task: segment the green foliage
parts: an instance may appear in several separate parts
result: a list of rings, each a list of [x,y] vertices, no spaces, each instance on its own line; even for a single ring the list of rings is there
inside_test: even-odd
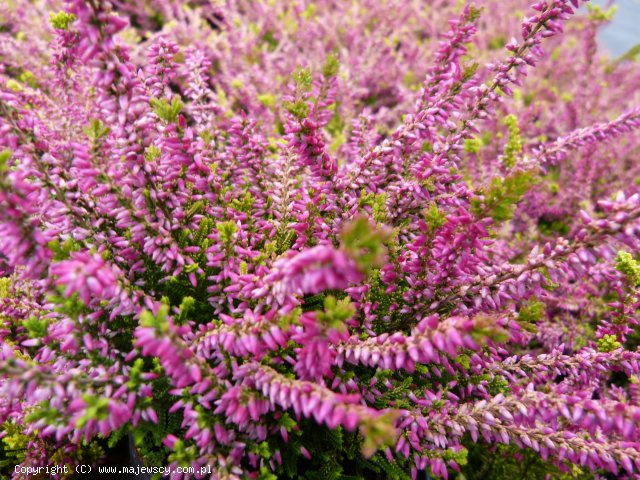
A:
[[[492,38],[489,42],[488,46],[490,50],[498,50],[503,49],[507,42],[507,40],[503,35],[499,35],[497,36]]]
[[[386,193],[375,194],[372,209],[372,216],[374,220],[378,223],[384,223],[386,219]]]
[[[637,61],[637,59],[640,54],[640,44],[636,44],[619,57],[618,61]]]
[[[410,480],[411,476],[406,473],[406,469],[399,465],[397,460],[392,462],[390,462],[386,456],[382,454],[378,453],[370,460],[375,464],[380,467],[381,471],[385,472],[387,480]],[[403,462],[403,464],[407,462]]]
[[[634,287],[640,287],[640,263],[629,253],[624,251],[620,251],[617,256],[616,265],[617,270],[625,275],[629,284]]]
[[[424,209],[422,213],[428,226],[431,231],[434,231],[438,229],[446,223],[446,213],[440,210],[435,202],[432,202],[427,209]]]
[[[148,188],[144,188],[146,189],[143,189],[143,196],[147,205],[147,207],[151,212],[155,211],[156,205],[155,207],[155,202],[151,194],[151,192]]]
[[[167,333],[169,328],[167,321],[167,317],[169,312],[169,306],[165,304],[160,306],[157,316],[153,314],[147,310],[143,310],[140,315],[140,324],[142,327],[155,329],[159,334]]]
[[[183,108],[183,103],[179,96],[175,95],[170,103],[170,105],[166,99],[160,99],[154,98],[150,99],[150,104],[159,118],[169,123],[175,123]]]
[[[397,440],[397,433],[394,425],[396,416],[395,412],[391,411],[373,419],[363,421],[360,426],[360,432],[363,438],[363,442],[361,448],[362,455],[366,458],[370,458],[377,450],[386,446],[394,446]]]
[[[322,73],[325,78],[330,78],[335,76],[338,72],[340,68],[340,62],[337,53],[330,53],[322,69]]]
[[[104,450],[98,441],[93,441],[87,444],[81,444],[76,452],[73,457],[85,464],[94,465],[104,458]]]
[[[475,62],[464,65],[463,68],[460,81],[456,82],[451,88],[450,93],[453,95],[457,95],[463,88],[465,83],[469,81],[475,74],[478,68],[478,63]]]
[[[189,296],[183,296],[180,306],[180,312],[176,320],[176,325],[181,325],[185,324],[187,320],[189,315],[195,310],[197,301],[193,297]]]
[[[36,78],[32,72],[28,70],[24,70],[18,77],[18,80],[24,84],[26,84],[32,88],[34,89],[38,88],[38,82]]]
[[[5,298],[9,298],[10,296],[12,283],[10,278],[8,277],[0,277],[0,300]]]
[[[341,299],[346,296],[344,292],[339,290],[327,290],[315,295],[306,295],[304,298],[304,302],[302,306],[302,311],[306,312],[310,311],[323,310],[325,307],[325,301],[327,297],[332,296],[336,298]]]
[[[262,467],[259,474],[258,479],[259,480],[278,480],[277,476],[271,473],[267,467]]]
[[[470,368],[470,358],[468,355],[464,354],[459,354],[456,360],[459,364],[463,366],[465,370],[469,370]]]
[[[465,17],[465,20],[469,22],[476,22],[480,17],[482,13],[483,9],[484,8],[478,8],[471,5],[472,6],[469,6],[468,12]]]
[[[374,320],[373,329],[377,334],[388,332],[408,329],[416,318],[406,314],[400,313],[398,309],[392,308],[393,304],[398,305],[402,301],[402,297],[406,289],[406,285],[402,285],[397,289],[391,293],[387,293],[386,286],[380,277],[380,271],[374,268],[369,275],[368,283],[370,287],[367,296],[367,300],[378,305],[377,312],[377,318]]]
[[[208,217],[205,217],[200,220],[200,223],[198,229],[193,237],[193,241],[194,245],[201,247],[202,249],[206,249],[208,245],[208,239],[207,237],[210,233],[213,227],[214,223],[212,219]]]
[[[382,266],[385,260],[387,250],[383,242],[389,237],[381,230],[373,228],[368,219],[361,215],[345,226],[341,234],[341,242],[344,248],[355,261],[361,271],[366,272],[374,268]]]
[[[534,298],[533,298],[520,308],[517,320],[519,325],[526,331],[534,333],[537,331],[535,324],[545,316],[546,312],[546,305]]]
[[[89,311],[87,307],[79,297],[77,291],[68,297],[64,296],[64,287],[60,286],[58,289],[58,294],[48,296],[48,301],[55,306],[55,311],[71,318],[78,318],[81,314],[85,314]]]
[[[564,463],[570,473],[562,473],[557,466],[543,461],[539,454],[531,449],[520,450],[516,445],[503,445],[489,446],[483,442],[477,443],[473,442],[469,439],[465,444],[468,451],[466,464],[459,464],[462,468],[462,474],[457,479],[462,480],[538,480],[548,478],[556,480],[591,480],[595,477],[591,474],[583,471],[573,464]]]
[[[86,404],[85,412],[82,415],[76,422],[76,428],[81,429],[91,420],[104,420],[108,417],[109,411],[109,398],[101,397],[88,394],[84,394],[83,399]]]
[[[262,443],[252,445],[250,448],[252,452],[258,455],[263,458],[267,459],[271,458],[272,454],[271,450],[267,441],[260,442]]]
[[[185,213],[185,220],[188,221],[201,212],[205,205],[205,202],[201,200],[195,202],[189,207]]]
[[[157,146],[153,145],[149,145],[146,149],[144,155],[144,157],[147,162],[151,162],[159,158],[161,154],[161,150]]]
[[[431,142],[427,141],[423,141],[421,147],[421,151],[426,153],[430,153],[433,152],[433,145]]]
[[[308,480],[338,480],[342,478],[342,472],[343,468],[333,459],[325,456],[323,459],[323,465],[319,469],[306,472],[305,478]]]
[[[0,443],[0,471],[13,467],[21,463],[25,456],[29,440],[29,437],[23,433],[23,427],[12,420],[7,420],[2,426],[2,440]]]
[[[76,19],[76,15],[62,11],[57,13],[50,13],[49,19],[50,23],[54,29],[61,30],[68,30],[71,23],[73,23]]]
[[[511,392],[511,388],[510,384],[508,380],[501,376],[496,376],[490,380],[487,386],[490,394],[496,396],[494,395],[501,394],[506,395]]]
[[[300,120],[308,117],[309,113],[309,105],[303,100],[301,99],[294,102],[288,101],[284,102],[285,109],[295,117]]]
[[[276,473],[278,478],[293,478],[307,480],[363,480],[375,478],[382,479],[385,471],[371,459],[367,460],[363,458],[360,451],[363,439],[357,432],[344,431],[342,426],[332,430],[315,424],[308,420],[301,420],[299,426],[286,414],[286,420],[280,420],[280,424],[291,426],[289,438],[287,444],[278,440],[278,446],[272,445],[271,450],[279,449],[282,456],[282,464]],[[310,460],[301,455],[300,450],[304,446],[312,456]]]
[[[60,261],[65,260],[69,258],[72,252],[80,251],[81,247],[81,244],[73,239],[74,238],[69,237],[61,244],[59,239],[51,240],[48,244],[49,249],[53,252],[53,261]]]
[[[508,140],[504,150],[504,154],[501,161],[506,168],[511,168],[517,164],[517,156],[522,153],[523,145],[517,118],[513,115],[509,115],[504,119],[504,123],[507,127],[508,131]]]
[[[545,284],[543,285],[543,289],[547,291],[553,291],[559,287],[559,284],[553,281],[546,267],[542,267],[539,271],[545,278]]]
[[[272,109],[276,107],[278,100],[276,96],[272,94],[264,93],[266,94],[261,94],[257,95],[257,100],[261,103],[266,107]]]
[[[311,87],[312,83],[312,77],[310,69],[306,68],[299,67],[293,74],[293,79],[295,83],[300,89],[304,91],[308,91]]]
[[[333,140],[330,147],[332,152],[336,152],[340,147],[346,140],[346,137],[343,131],[346,125],[344,120],[341,115],[338,109],[336,104],[331,104],[334,109],[334,114],[325,127],[326,131],[330,134]]]
[[[187,467],[194,461],[198,458],[198,452],[196,446],[192,445],[187,447],[181,439],[176,440],[173,448],[173,452],[169,456],[169,462],[175,462],[179,466],[183,467]]]
[[[597,343],[597,347],[600,352],[610,352],[616,350],[622,346],[615,335],[605,334],[602,338],[598,339]]]
[[[362,206],[370,206],[372,209],[372,218],[378,223],[384,223],[386,219],[386,193],[384,192],[375,195],[373,192],[368,193],[363,189],[360,196],[359,205]]]
[[[251,193],[246,191],[241,199],[236,199],[232,200],[230,206],[236,210],[241,212],[250,213],[252,209],[255,202],[255,199]]]
[[[600,22],[607,22],[612,20],[615,15],[617,11],[617,6],[613,6],[606,10],[604,10],[601,6],[597,5],[587,4],[586,6],[587,8],[589,19]]]
[[[274,51],[277,47],[279,43],[278,39],[277,39],[274,34],[275,33],[270,30],[268,30],[262,37],[262,41],[268,46],[268,50],[270,51]]]
[[[141,357],[135,360],[133,365],[129,371],[129,379],[126,384],[128,389],[133,391],[137,389],[144,384],[143,375],[146,372],[145,367],[145,362]]]
[[[45,317],[39,318],[33,315],[26,319],[23,323],[24,328],[26,329],[29,337],[32,338],[44,338],[47,334],[48,330],[49,320]]]
[[[22,86],[19,82],[14,79],[11,79],[7,80],[6,85],[8,89],[14,92],[19,92],[23,90]]]
[[[485,192],[483,201],[477,198],[472,199],[472,209],[477,216],[483,216],[487,214],[497,223],[501,223],[508,220],[512,217],[518,203],[526,192],[538,181],[535,172],[531,171],[518,171],[504,178],[498,177],[494,177]]]
[[[474,324],[471,333],[473,339],[480,344],[484,344],[488,338],[497,343],[505,343],[509,338],[509,333],[503,328],[496,323],[494,319],[488,315],[480,314],[474,317]]]
[[[324,300],[324,311],[319,311],[317,314],[317,319],[320,324],[342,331],[344,331],[346,327],[345,322],[351,318],[352,318],[355,313],[355,307],[353,306],[349,297],[338,300],[332,296],[327,296]]]
[[[0,151],[0,174],[4,173],[8,171],[8,163],[12,155],[12,154],[11,150],[7,149],[3,149],[5,150]]]
[[[288,478],[298,478],[298,466],[299,452],[295,452],[292,445],[290,446],[286,446],[282,453],[283,461],[283,470],[287,477]]]
[[[464,152],[478,154],[483,144],[482,140],[476,137],[472,137],[464,140],[463,144],[463,148]]]
[[[374,201],[375,195],[372,191],[368,193],[364,188],[361,191],[361,193],[359,201],[359,205],[362,206],[369,205],[367,206],[372,206]]]
[[[279,230],[277,234],[275,243],[267,243],[265,246],[265,254],[270,255],[273,253],[280,255],[287,251],[291,248],[295,241],[296,237],[296,232],[293,230]]]
[[[107,135],[110,131],[109,127],[106,126],[103,122],[98,119],[92,119],[89,125],[85,130],[85,132],[90,139],[94,142],[96,142],[103,137]]]
[[[392,389],[385,392],[375,400],[375,407],[378,409],[384,409],[392,406],[396,408],[405,408],[405,404],[398,404],[398,401],[404,400],[414,381],[413,377],[409,376],[397,383]],[[411,408],[406,400],[404,403],[407,403],[406,408]]]
[[[278,425],[285,428],[288,432],[290,432],[297,426],[297,422],[286,412],[279,418],[278,423]]]
[[[541,217],[538,222],[538,228],[540,232],[544,235],[550,236],[555,234],[563,236],[568,235],[570,228],[568,224],[560,220],[548,220]]]
[[[67,420],[58,409],[50,406],[48,401],[44,401],[34,407],[29,414],[25,416],[25,423],[33,423],[41,420],[48,425],[58,425],[67,421]]]
[[[233,237],[237,230],[236,222],[230,221],[223,222],[219,222],[215,225],[218,232],[220,240],[228,247],[232,246],[233,241]]]
[[[445,450],[443,458],[446,460],[452,460],[456,462],[459,466],[463,466],[468,464],[468,450],[463,447],[457,451],[450,449]]]
[[[141,380],[141,375],[145,372],[151,372],[157,374],[158,378],[152,381],[153,397],[146,397],[140,406],[141,408],[152,407],[158,415],[158,423],[147,421],[142,421],[135,427],[127,425],[112,434],[109,438],[109,445],[113,446],[122,438],[130,433],[138,450],[147,465],[159,465],[166,461],[168,450],[161,441],[169,434],[180,436],[182,416],[179,412],[169,413],[169,409],[175,401],[175,397],[168,393],[172,388],[157,358],[148,358],[134,364],[130,374],[130,382],[126,386],[136,388]]]
[[[472,63],[465,65],[462,72],[462,76],[461,80],[463,84],[469,81],[475,74],[479,67],[479,63],[473,62]]]

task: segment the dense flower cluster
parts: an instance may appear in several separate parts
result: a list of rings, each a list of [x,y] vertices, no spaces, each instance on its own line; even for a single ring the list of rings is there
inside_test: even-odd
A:
[[[346,1],[11,0],[0,7],[0,468],[100,462],[105,450],[129,436],[148,465],[193,466],[196,478],[415,479],[426,472],[433,478],[640,478],[640,157],[637,130],[640,125],[640,69],[633,52],[614,60],[597,51],[595,35],[612,13],[578,0],[486,0],[475,4],[442,0],[368,0]]]

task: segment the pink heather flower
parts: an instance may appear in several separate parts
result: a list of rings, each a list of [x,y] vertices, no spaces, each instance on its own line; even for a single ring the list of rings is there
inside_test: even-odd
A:
[[[341,339],[345,339],[347,334],[345,330],[339,331],[338,329],[320,324],[313,313],[309,312],[302,315],[299,320],[302,328],[291,336],[290,338],[302,346],[297,351],[297,361],[293,369],[300,379],[314,379],[318,381],[324,377],[332,378],[333,376],[331,369],[335,363],[336,351],[331,348],[331,344],[336,343]]]
[[[116,282],[116,274],[110,265],[106,264],[102,257],[96,254],[90,255],[86,252],[77,252],[72,254],[70,259],[56,263],[51,266],[50,273],[56,277],[56,284],[65,287],[64,293],[66,297],[74,293],[78,293],[79,298],[87,305],[94,299],[111,301],[119,292],[119,287]]]
[[[254,295],[263,296],[269,292],[269,296],[281,305],[288,301],[294,300],[294,296],[305,294],[315,294],[330,289],[340,290],[362,280],[362,275],[357,268],[356,263],[344,252],[325,245],[319,245],[287,258],[280,259],[274,263],[271,272],[264,279],[264,286],[255,292]]]

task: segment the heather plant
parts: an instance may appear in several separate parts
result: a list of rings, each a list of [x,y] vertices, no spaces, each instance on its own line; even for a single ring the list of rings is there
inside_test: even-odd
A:
[[[415,479],[419,477],[471,479],[640,479],[639,333],[640,244],[639,69],[635,49],[616,59],[598,51],[595,35],[614,13],[574,0],[451,2],[443,0],[247,1],[11,0],[0,5],[0,466],[6,476],[25,478],[18,468],[107,463],[110,450],[129,436],[147,466],[194,467],[195,474],[172,473],[171,478]]]

